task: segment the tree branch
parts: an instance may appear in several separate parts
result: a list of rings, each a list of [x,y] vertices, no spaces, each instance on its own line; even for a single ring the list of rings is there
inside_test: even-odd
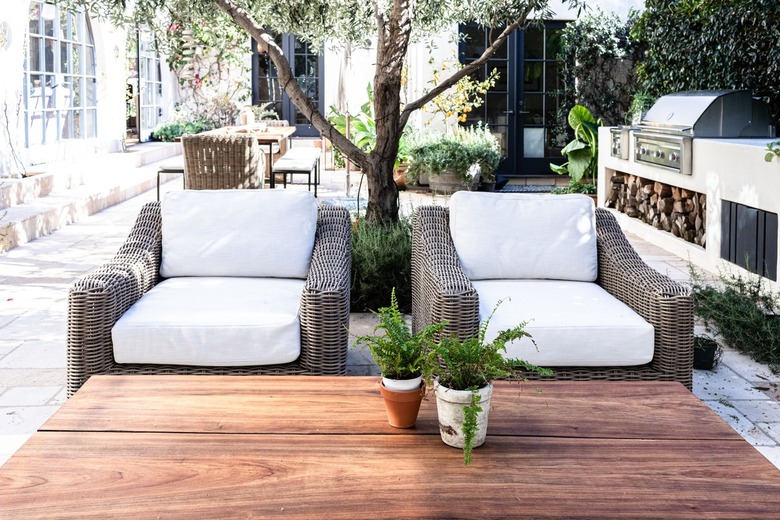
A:
[[[457,71],[437,85],[428,92],[416,100],[406,104],[401,115],[401,128],[405,127],[411,114],[416,110],[421,108],[442,93],[454,85],[461,79],[474,72],[491,58],[500,46],[503,45],[511,33],[526,23],[527,18],[531,11],[530,8],[511,24],[505,27],[495,40],[488,46],[480,57]]]
[[[329,122],[312,101],[303,91],[293,75],[289,62],[282,50],[275,42],[273,36],[258,23],[249,12],[239,6],[232,0],[212,0],[215,4],[227,14],[254,39],[262,46],[277,69],[277,77],[284,91],[302,114],[307,117],[314,127],[335,146],[360,167],[367,164],[367,154],[355,145]]]

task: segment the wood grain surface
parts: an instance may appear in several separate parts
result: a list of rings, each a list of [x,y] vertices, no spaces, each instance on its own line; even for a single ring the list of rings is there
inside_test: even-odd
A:
[[[497,384],[486,443],[475,451],[472,466],[463,467],[462,451],[443,445],[437,432],[434,401],[424,402],[420,420],[413,431],[389,428],[375,378],[345,377],[293,377],[104,376],[94,377],[0,469],[0,518],[352,518],[778,518],[780,507],[780,472],[686,389],[677,383],[614,383],[574,382]]]

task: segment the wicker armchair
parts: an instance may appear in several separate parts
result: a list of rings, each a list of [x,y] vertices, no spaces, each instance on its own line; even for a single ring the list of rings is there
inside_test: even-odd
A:
[[[206,190],[221,189],[260,189],[264,187],[265,155],[254,137],[247,135],[220,135],[199,134],[195,135],[185,135],[181,138],[184,160],[184,189]]]
[[[162,251],[162,223],[160,202],[144,205],[126,241],[112,260],[76,281],[69,294],[67,349],[68,396],[74,394],[92,374],[225,374],[242,375],[265,374],[344,374],[346,370],[348,336],[351,260],[350,219],[346,208],[334,206],[319,206],[313,250],[308,275],[304,282],[300,305],[300,357],[293,362],[274,365],[252,366],[197,366],[142,364],[120,364],[115,361],[112,342],[112,329],[121,316],[137,301],[163,280],[160,275]]]
[[[613,215],[604,209],[595,209],[598,270],[597,284],[632,309],[654,327],[654,354],[651,362],[641,366],[595,367],[552,367],[558,380],[652,380],[679,381],[690,389],[692,381],[693,337],[693,301],[690,289],[662,275],[645,264],[627,240]],[[444,334],[455,334],[462,339],[476,335],[480,320],[478,293],[462,269],[450,232],[450,217],[448,208],[429,206],[417,207],[413,223],[412,284],[413,310],[413,330],[420,330],[428,324],[448,320]],[[533,380],[536,374],[525,374]]]

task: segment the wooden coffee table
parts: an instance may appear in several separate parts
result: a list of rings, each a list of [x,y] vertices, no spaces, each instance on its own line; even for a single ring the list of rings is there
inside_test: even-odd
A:
[[[0,470],[0,518],[158,517],[207,518],[283,516],[313,518],[540,518],[613,517],[648,518],[777,518],[780,514],[780,472],[685,388],[677,383],[552,382],[498,383],[495,387],[487,442],[475,451],[472,466],[463,467],[462,451],[445,446],[439,438],[434,399],[424,401],[415,429],[399,430],[389,427],[375,377],[93,376]]]

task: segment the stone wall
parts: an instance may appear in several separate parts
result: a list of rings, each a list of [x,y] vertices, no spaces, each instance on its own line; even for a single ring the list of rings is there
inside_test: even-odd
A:
[[[620,172],[616,172],[610,180],[608,197],[605,205],[609,208],[613,208],[656,228],[670,233],[687,241],[703,247],[706,247],[706,195],[667,184]]]

